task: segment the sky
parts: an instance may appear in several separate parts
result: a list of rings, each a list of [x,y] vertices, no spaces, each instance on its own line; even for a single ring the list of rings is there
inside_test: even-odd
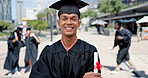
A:
[[[23,0],[24,1],[24,11],[26,8],[35,8],[37,4],[40,4],[41,5],[41,8],[46,8],[48,4],[50,5],[56,2],[56,1],[58,1],[58,0]],[[17,0],[11,0],[12,1],[12,19],[16,19],[16,2]],[[95,4],[91,2],[94,2],[99,0],[93,0],[93,1],[92,0],[81,0],[87,2],[87,3]],[[24,12],[25,12],[25,11]]]
[[[41,5],[41,8],[43,8],[47,7],[47,3],[48,4],[50,3],[48,2],[53,3],[58,0],[23,0],[24,2],[24,10],[27,8],[35,8],[37,4],[37,3]],[[11,0],[12,4],[11,2],[12,6],[12,19],[16,19],[16,1],[18,0]]]

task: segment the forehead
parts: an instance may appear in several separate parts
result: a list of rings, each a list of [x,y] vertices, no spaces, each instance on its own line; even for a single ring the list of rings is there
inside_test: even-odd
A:
[[[32,32],[29,30],[27,31],[25,32]]]
[[[74,13],[70,14],[63,13],[59,16],[62,17],[73,17],[78,18],[78,15]]]

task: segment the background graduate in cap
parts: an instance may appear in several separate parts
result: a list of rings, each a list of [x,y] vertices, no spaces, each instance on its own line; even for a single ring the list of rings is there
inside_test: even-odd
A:
[[[79,27],[81,23],[79,20],[80,18],[80,13],[79,9],[89,4],[79,0],[62,0],[60,1],[59,1],[50,6],[50,8],[53,8],[59,10],[58,15],[59,16],[59,20],[57,21],[58,25],[61,29],[62,33],[62,39],[49,46],[48,44],[43,50],[38,61],[35,63],[32,69],[30,76],[30,78],[101,78],[101,71],[99,68],[98,73],[95,73],[93,72],[94,68],[94,52],[97,52],[97,48],[92,45],[86,42],[79,39],[77,39],[77,30]],[[98,58],[98,62],[100,62],[99,56]]]
[[[25,58],[24,62],[25,60],[25,66],[26,68],[25,73],[30,71],[31,68],[32,70],[32,65],[34,65],[37,59],[38,53],[38,45],[40,42],[40,40],[38,36],[32,32],[31,28],[27,28],[26,31],[25,37],[26,35],[25,41],[26,49]],[[27,68],[29,64],[30,68],[28,71]]]
[[[16,31],[15,29],[14,32],[11,33],[7,41],[8,49],[8,51],[6,59],[4,65],[4,69],[7,69],[9,71],[6,75],[10,76],[14,74],[22,75],[21,74],[19,71],[19,62],[18,64],[19,58],[20,48],[22,47],[22,43],[21,39],[22,29],[24,28],[20,27],[17,27]]]

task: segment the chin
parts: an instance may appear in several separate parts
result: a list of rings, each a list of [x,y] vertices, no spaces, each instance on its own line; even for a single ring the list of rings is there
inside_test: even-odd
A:
[[[76,34],[70,33],[66,33],[65,36],[74,36]]]
[[[72,34],[66,34],[66,36],[70,36],[69,37],[74,35]]]

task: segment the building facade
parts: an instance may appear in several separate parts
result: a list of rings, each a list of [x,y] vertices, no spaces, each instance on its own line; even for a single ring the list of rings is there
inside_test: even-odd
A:
[[[148,0],[122,0],[123,3],[129,5],[135,4],[139,4],[147,2]]]
[[[24,10],[23,4],[23,0],[17,0],[17,24],[21,24],[22,22],[22,18],[24,17],[23,13],[24,15],[24,11],[23,8]]]
[[[37,20],[37,15],[39,12],[40,11],[43,9],[39,6],[41,5],[37,5],[37,7],[35,8],[26,8],[26,10],[25,15],[28,20]]]
[[[0,20],[4,20],[8,22],[12,22],[12,18],[11,5],[11,0],[0,0]]]

